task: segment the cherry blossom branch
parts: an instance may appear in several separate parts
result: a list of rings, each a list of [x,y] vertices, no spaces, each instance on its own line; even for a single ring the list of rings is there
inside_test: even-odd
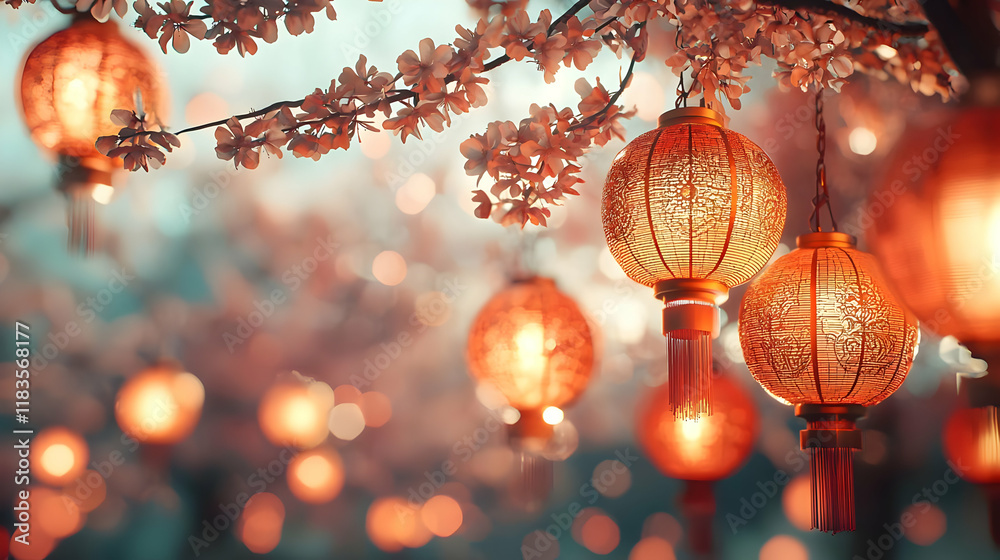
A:
[[[578,123],[570,127],[570,130],[575,130],[579,128],[585,128],[599,118],[605,115],[611,108],[616,106],[618,100],[627,88],[630,82],[634,69],[637,57],[637,53],[633,52],[627,71],[620,81],[620,87],[609,99],[606,105],[599,111],[587,117]]]
[[[800,10],[826,15],[837,16],[872,29],[894,33],[907,36],[923,36],[930,30],[928,24],[921,22],[907,22],[899,23],[863,15],[842,4],[833,1],[821,0],[755,0],[757,4],[774,6],[793,11]]]

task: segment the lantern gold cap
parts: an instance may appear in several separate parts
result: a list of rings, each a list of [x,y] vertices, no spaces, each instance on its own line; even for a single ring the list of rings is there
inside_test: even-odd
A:
[[[833,232],[814,232],[798,236],[796,240],[797,247],[801,249],[810,248],[856,248],[857,241],[854,236],[841,232],[831,231]]]
[[[684,124],[706,124],[720,127],[724,127],[724,118],[722,114],[714,110],[704,107],[685,107],[671,110],[661,114],[658,120],[658,126],[663,127]]]

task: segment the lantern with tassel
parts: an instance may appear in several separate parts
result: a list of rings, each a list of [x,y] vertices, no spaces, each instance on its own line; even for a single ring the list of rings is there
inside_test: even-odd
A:
[[[918,339],[917,322],[895,299],[891,292],[884,287],[874,257],[855,249],[855,238],[840,232],[814,232],[797,238],[798,249],[778,259],[749,286],[740,308],[739,333],[744,356],[751,374],[772,396],[787,404],[795,404],[795,414],[807,420],[807,429],[801,432],[801,447],[811,452],[812,528],[833,532],[854,530],[853,471],[851,451],[861,448],[862,436],[855,423],[864,413],[864,407],[876,405],[894,392],[904,381],[913,359]]]
[[[590,379],[594,363],[594,348],[590,328],[576,303],[558,289],[550,278],[533,277],[517,281],[491,299],[478,314],[470,330],[467,355],[470,370],[476,378],[493,386],[505,396],[509,404],[520,412],[520,417],[510,430],[511,443],[520,453],[520,482],[529,508],[537,507],[547,497],[552,485],[552,464],[539,453],[552,435],[553,427],[547,420],[544,412],[551,407],[564,407],[574,401],[585,389]]]
[[[720,324],[718,305],[727,300],[729,289],[749,280],[765,265],[779,244],[786,213],[786,190],[774,165],[761,149],[745,137],[724,127],[722,115],[710,109],[681,107],[661,115],[657,129],[637,137],[616,156],[609,171],[603,193],[602,215],[608,247],[626,274],[635,281],[654,288],[656,297],[664,302],[663,329],[667,342],[669,406],[680,418],[693,418],[711,413],[711,339],[718,335]]]
[[[681,497],[681,506],[690,523],[688,534],[693,552],[701,556],[712,553],[712,521],[715,511],[715,502],[711,483],[729,476],[743,465],[753,448],[758,432],[758,415],[749,393],[728,375],[714,377],[712,399],[713,415],[696,420],[676,418],[669,408],[670,389],[666,384],[656,389],[642,408],[638,420],[638,439],[645,453],[656,467],[666,476],[685,481],[685,490]]]
[[[109,118],[115,108],[144,112],[149,122],[160,122],[163,102],[158,72],[143,51],[122,36],[113,22],[99,23],[87,13],[76,14],[71,25],[44,40],[29,53],[25,61],[19,89],[25,122],[36,145],[58,156],[61,189],[69,200],[68,222],[71,249],[94,252],[94,201],[108,203],[112,194],[112,174],[117,162],[98,152],[95,146],[98,136],[117,135],[118,127]]]

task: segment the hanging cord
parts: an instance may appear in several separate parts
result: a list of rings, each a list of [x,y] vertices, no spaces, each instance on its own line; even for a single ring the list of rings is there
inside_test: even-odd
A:
[[[684,71],[682,70],[679,76],[679,84],[676,91],[677,96],[678,96],[675,102],[675,109],[683,107],[687,107],[687,104],[690,93],[690,88],[685,88]],[[675,33],[675,46],[678,51],[684,50],[687,46],[686,42],[682,43],[681,38],[683,29],[679,22]]]
[[[816,170],[816,193],[813,199],[813,211],[810,219],[812,231],[816,232],[823,231],[820,222],[821,209],[826,206],[831,223],[832,231],[837,231],[837,226],[832,209],[826,177],[825,155],[826,145],[826,129],[823,114],[823,88],[818,86],[815,101],[815,123],[817,131],[817,148],[818,156]]]

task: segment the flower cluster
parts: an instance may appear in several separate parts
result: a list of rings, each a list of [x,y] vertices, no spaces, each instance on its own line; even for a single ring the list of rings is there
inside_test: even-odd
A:
[[[173,134],[163,131],[159,125],[146,122],[145,116],[129,110],[116,109],[112,112],[111,119],[114,124],[122,127],[117,135],[101,137],[96,143],[97,150],[110,158],[121,158],[126,169],[134,171],[140,168],[146,171],[151,167],[158,168],[166,161],[162,150],[169,152],[180,145],[178,138]]]
[[[281,157],[283,152],[314,159],[352,144],[359,129],[375,130],[378,112],[383,117],[381,127],[406,140],[450,126],[454,117],[486,104],[487,72],[510,61],[535,65],[546,82],[554,82],[561,67],[587,69],[602,49],[633,60],[619,90],[610,94],[602,85],[576,84],[582,99],[576,109],[537,104],[521,122],[496,122],[461,145],[468,173],[493,183],[473,193],[479,217],[492,216],[503,223],[545,224],[549,205],[560,204],[579,181],[580,159],[588,149],[623,135],[620,120],[631,115],[615,103],[631,77],[632,64],[645,58],[650,33],[668,33],[677,49],[664,60],[677,76],[689,76],[683,95],[701,95],[706,105],[724,113],[723,102],[739,110],[741,96],[749,91],[747,67],[760,64],[762,56],[776,60],[775,76],[781,88],[840,88],[855,70],[907,80],[918,91],[948,97],[960,79],[935,33],[913,19],[923,16],[917,0],[873,0],[864,5],[790,0],[594,0],[577,2],[558,18],[545,9],[532,18],[522,0],[466,0],[482,16],[473,27],[456,26],[457,38],[441,45],[429,38],[398,56],[394,74],[370,66],[363,55],[329,84],[296,101],[274,103],[267,108],[177,132],[183,133],[216,125],[217,156],[249,169],[258,166],[262,153]],[[313,30],[313,13],[323,10],[336,17],[329,0],[209,0],[192,16],[192,3],[170,0],[151,7],[146,0],[135,0],[136,24],[165,48],[186,52],[192,39],[213,39],[219,52],[255,53],[257,40],[275,41],[279,18],[292,35]],[[146,127],[139,121],[126,123],[116,137],[101,138],[99,145],[106,154],[125,159],[128,169],[157,167],[176,143],[176,137]],[[126,0],[79,0],[78,9],[89,9],[102,16],[127,10]],[[578,15],[586,7],[591,15]]]

